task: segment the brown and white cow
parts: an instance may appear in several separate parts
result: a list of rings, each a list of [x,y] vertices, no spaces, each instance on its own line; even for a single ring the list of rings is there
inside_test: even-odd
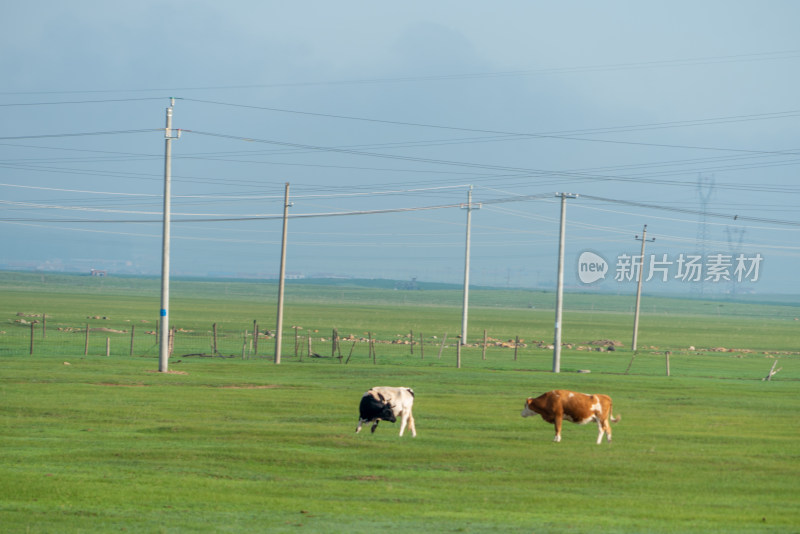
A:
[[[597,444],[601,443],[603,435],[607,433],[607,441],[611,443],[612,431],[609,422],[617,422],[622,418],[612,416],[612,401],[609,396],[601,394],[586,394],[574,392],[567,390],[552,390],[536,398],[528,398],[521,413],[522,417],[541,415],[543,420],[555,425],[555,442],[561,442],[562,419],[575,423],[583,424],[593,421],[597,422],[599,431]]]
[[[412,433],[412,437],[416,437],[415,423],[412,413],[414,398],[414,393],[412,389],[407,387],[373,387],[362,396],[359,408],[360,414],[356,433],[360,432],[363,423],[374,422],[370,432],[374,432],[380,421],[384,419],[394,423],[398,417],[402,421],[398,435],[402,436],[407,426]]]

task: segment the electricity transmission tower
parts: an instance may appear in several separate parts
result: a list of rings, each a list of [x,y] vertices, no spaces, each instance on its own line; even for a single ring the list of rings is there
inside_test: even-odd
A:
[[[725,227],[729,250],[734,261],[737,253],[741,253],[741,247],[746,229],[727,226]],[[736,294],[738,287],[736,277],[732,276],[731,281],[730,293],[732,296]]]
[[[696,240],[697,252],[705,261],[706,253],[706,244],[709,240],[707,220],[708,206],[714,190],[715,183],[715,179],[714,175],[708,176],[698,175],[697,188],[698,197],[699,196],[701,211]],[[699,283],[692,286],[702,295],[704,294],[704,286],[703,277],[701,277]]]

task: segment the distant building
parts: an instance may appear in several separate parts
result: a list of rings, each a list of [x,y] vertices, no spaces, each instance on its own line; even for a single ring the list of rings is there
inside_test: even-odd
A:
[[[91,269],[90,272],[91,276],[105,277],[107,276],[107,272],[108,271],[104,270]]]

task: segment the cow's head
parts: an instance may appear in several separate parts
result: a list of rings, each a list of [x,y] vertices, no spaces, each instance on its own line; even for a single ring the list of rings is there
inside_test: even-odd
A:
[[[393,411],[391,404],[387,403],[383,405],[380,411],[380,415],[377,417],[382,420],[392,422],[392,423],[396,422],[396,418]]]
[[[530,408],[531,402],[532,404],[533,398],[529,397],[525,402],[524,408],[521,412],[521,417],[535,416],[539,414]]]

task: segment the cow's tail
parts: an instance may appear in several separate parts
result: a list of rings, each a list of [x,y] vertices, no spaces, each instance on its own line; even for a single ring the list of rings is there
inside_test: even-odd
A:
[[[614,423],[618,423],[621,419],[621,415],[613,416],[613,414],[611,414],[610,421]]]

